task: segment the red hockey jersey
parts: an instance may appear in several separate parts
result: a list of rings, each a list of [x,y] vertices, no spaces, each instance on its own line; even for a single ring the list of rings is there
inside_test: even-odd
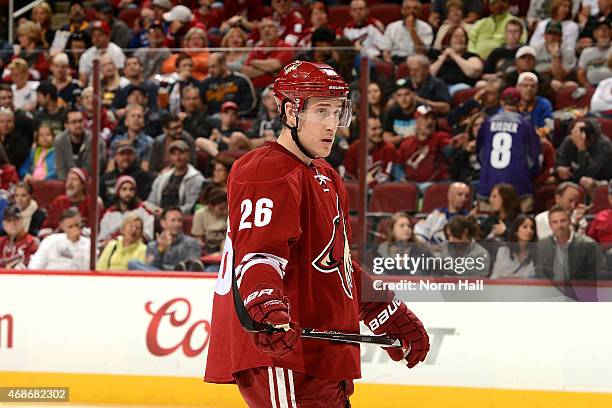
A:
[[[23,233],[16,241],[11,241],[8,236],[4,236],[0,237],[0,268],[17,269],[26,269],[31,256],[37,251],[39,244],[39,240],[35,237],[27,233]]]
[[[379,146],[375,147],[374,150],[368,153],[366,167],[367,171],[366,180],[367,184],[371,187],[379,183],[388,182],[393,164],[397,158],[397,151],[393,145],[383,141]],[[347,175],[354,178],[358,178],[359,148],[361,141],[357,139],[349,148],[344,157],[344,165]]]
[[[432,136],[423,141],[418,140],[417,137],[411,137],[404,140],[399,147],[398,158],[398,163],[404,167],[405,176],[408,181],[421,182],[443,180],[448,179],[448,167],[442,149],[450,143],[450,135],[444,132],[435,132]]]
[[[309,167],[278,143],[270,143],[247,154],[234,165],[228,181],[229,228],[214,298],[211,335],[206,370],[205,381],[220,383],[233,382],[233,373],[255,367],[273,366],[286,368],[315,377],[333,380],[360,378],[360,347],[355,345],[311,339],[301,339],[295,351],[281,358],[273,358],[259,352],[237,319],[232,296],[232,254],[238,281],[254,278],[250,274],[270,276],[271,267],[289,300],[291,318],[303,327],[354,333],[359,333],[359,315],[360,267],[351,261],[349,240],[350,230],[348,196],[339,175],[322,159],[315,160]]]

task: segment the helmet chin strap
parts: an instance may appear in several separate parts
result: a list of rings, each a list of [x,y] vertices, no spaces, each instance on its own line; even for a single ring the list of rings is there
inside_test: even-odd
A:
[[[298,119],[297,114],[295,118],[296,120],[296,124],[297,125],[293,126],[288,125],[285,120],[285,125],[291,132],[292,139],[303,154],[310,159],[313,160],[317,159],[318,157],[309,152],[303,145],[300,141],[299,139],[298,132]]]

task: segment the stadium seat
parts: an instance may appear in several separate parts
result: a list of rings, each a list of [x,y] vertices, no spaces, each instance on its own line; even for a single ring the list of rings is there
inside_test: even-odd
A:
[[[357,246],[359,238],[358,233],[359,221],[359,217],[355,215],[350,215],[351,237],[351,242],[352,246]],[[370,241],[372,236],[371,232],[372,226],[372,221],[369,219],[366,220],[367,236],[367,241]],[[354,257],[353,259],[358,259]]]
[[[359,206],[359,187],[358,183],[352,182],[346,182],[345,185],[348,193],[349,201],[349,207],[351,212],[355,212],[358,210]]]
[[[475,88],[471,88],[469,89],[461,90],[454,94],[453,99],[454,106],[459,106],[464,103],[479,91]]]
[[[392,220],[390,217],[386,217],[380,219],[376,227],[374,235],[374,242],[378,245],[386,240],[386,236],[391,225]]]
[[[418,189],[414,184],[406,182],[398,183],[387,183],[376,185],[373,190],[371,198],[368,207],[368,211],[372,212],[393,213],[400,211],[415,212],[418,196]]]
[[[450,184],[442,182],[433,184],[425,191],[423,199],[422,207],[420,211],[422,213],[427,214],[438,208],[446,207],[448,204],[447,199],[447,195]],[[473,191],[470,187],[470,194],[465,206],[464,207],[466,210],[470,210],[472,206],[472,199]]]
[[[65,182],[61,180],[47,180],[45,181],[36,181],[32,182],[33,192],[33,197],[36,201],[40,208],[47,209],[54,199],[58,196],[65,194]]]
[[[246,151],[238,150],[226,150],[219,153],[225,155],[232,157],[237,160],[245,154],[247,153]]]
[[[379,78],[377,79],[385,78],[390,81],[394,81],[394,74],[395,66],[393,63],[376,59],[372,60],[375,70]]]
[[[589,212],[589,214],[595,215],[599,212],[606,209],[610,208],[608,197],[608,185],[598,186],[594,193],[592,203],[592,207]]]
[[[183,233],[191,236],[191,230],[194,216],[192,215],[186,215],[184,216],[183,217]]]
[[[536,190],[534,197],[534,212],[537,214],[544,211],[548,210],[554,204],[554,200],[555,190],[558,185],[544,185]]]
[[[564,88],[560,90],[557,94],[556,103],[556,109],[562,109],[574,107],[575,108],[588,108],[590,105],[590,100],[594,93],[595,89],[594,87],[588,87],[585,95],[577,99],[573,99],[572,95],[576,89],[574,88]]]
[[[399,4],[385,3],[378,3],[376,4],[372,4],[369,8],[369,16],[370,16],[379,20],[386,26],[390,23],[399,20],[401,17],[401,7]]]
[[[331,25],[335,25],[340,27],[344,27],[352,18],[350,15],[350,5],[333,5],[328,8],[329,14],[328,18]]]
[[[198,170],[205,175],[209,174],[210,160],[210,156],[204,151],[200,150],[196,150],[196,166],[197,170]]]
[[[250,131],[253,125],[254,119],[252,118],[239,118],[236,122],[236,126],[243,132],[245,133]]]
[[[402,62],[402,63],[398,65],[396,73],[396,77],[397,79],[409,77],[409,73],[408,68],[406,62]]]
[[[128,8],[130,9],[125,9],[120,12],[118,16],[118,18],[122,21],[131,29],[133,29],[134,23],[139,17],[140,19],[140,14],[141,10],[138,8]]]
[[[421,14],[419,18],[424,21],[427,22],[430,14],[430,3],[423,3],[422,2],[421,7],[422,5]],[[398,18],[399,20],[399,15]]]
[[[601,127],[601,131],[603,135],[606,135],[612,142],[612,119],[602,118],[596,118],[599,123]]]

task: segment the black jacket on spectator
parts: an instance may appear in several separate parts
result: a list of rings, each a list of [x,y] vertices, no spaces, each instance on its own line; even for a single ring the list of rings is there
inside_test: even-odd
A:
[[[462,83],[468,84],[474,86],[479,78],[471,78],[466,75],[455,61],[448,57],[443,63],[436,76],[436,78],[441,79],[448,85],[452,85]],[[427,55],[431,61],[435,61],[442,53],[438,50],[433,48],[428,51]],[[474,57],[479,57],[476,54],[466,51],[461,56],[462,58],[467,59]]]
[[[136,163],[123,172],[121,172],[117,169],[107,172],[102,176],[100,184],[100,196],[102,199],[106,208],[108,208],[115,203],[115,183],[120,176],[129,175],[135,179],[137,187],[137,196],[143,201],[147,199],[149,195],[153,181],[155,177],[152,173],[142,170]]]
[[[148,101],[148,105],[149,111],[153,112],[157,111],[157,102],[159,87],[156,83],[150,80],[145,79],[143,83],[139,84],[138,86],[144,89],[147,95]],[[130,91],[134,86],[133,84],[129,84],[115,91],[115,96],[112,105],[112,109],[119,109],[127,107],[127,98]]]
[[[183,129],[188,133],[195,139],[198,137],[202,137],[209,138],[210,135],[214,126],[214,124],[209,120],[204,112],[198,111],[191,114],[186,117],[183,122]]]
[[[567,166],[572,168],[572,176],[571,181],[578,183],[582,177],[590,177],[597,180],[609,180],[612,176],[612,144],[606,136],[599,135],[593,142],[589,143],[585,151],[579,152],[569,136],[564,139],[557,151],[555,166]]]
[[[2,143],[10,162],[16,169],[20,168],[29,155],[33,143],[34,125],[32,120],[24,114],[16,111],[14,116],[15,126],[14,131],[7,135],[3,143]]]
[[[483,72],[485,73],[492,74],[498,72],[505,72],[508,68],[514,64],[516,52],[522,46],[519,44],[516,48],[510,49],[504,45],[500,47],[494,49],[491,53],[487,58],[484,64]]]
[[[215,114],[220,112],[222,104],[227,101],[234,101],[238,106],[238,114],[241,116],[247,114],[254,108],[256,98],[253,86],[249,78],[245,75],[241,73],[232,72],[227,76],[222,78],[209,76],[203,80],[200,86],[203,103],[207,106],[206,114],[210,115]]]
[[[445,102],[452,104],[453,100],[449,93],[447,84],[442,80],[429,75],[421,85],[416,91],[417,95],[423,98],[434,101]]]

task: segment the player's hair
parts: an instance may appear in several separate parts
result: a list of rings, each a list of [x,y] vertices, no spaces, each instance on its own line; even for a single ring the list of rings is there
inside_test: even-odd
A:
[[[396,242],[396,239],[393,233],[394,228],[397,223],[400,219],[405,218],[409,221],[412,230],[414,226],[411,217],[405,212],[397,212],[392,215],[391,222],[386,233],[386,241],[390,243]],[[408,242],[415,242],[414,233],[413,231]]]
[[[10,92],[11,94],[13,93],[12,89],[10,85],[6,83],[0,83],[0,91]]]
[[[492,190],[497,189],[498,193],[502,199],[502,207],[506,214],[506,219],[512,220],[516,218],[520,213],[521,209],[520,204],[520,199],[514,187],[507,183],[501,183],[494,185]]]
[[[463,2],[460,0],[448,0],[445,4],[447,10],[451,8],[452,7],[459,8],[463,13]]]
[[[427,66],[431,63],[427,56],[420,54],[410,55],[406,60],[408,64],[412,61],[418,62],[421,66]]]
[[[182,89],[181,92],[181,97],[185,97],[183,96],[188,92],[194,91],[198,93],[199,96],[200,94],[200,89],[197,87],[193,85],[188,85]]]
[[[136,60],[141,67],[143,65],[141,60],[136,56],[134,55],[132,55],[127,57],[126,58],[125,62],[127,63],[128,60]]]
[[[548,215],[549,219],[550,217],[553,213],[557,213],[560,212],[565,214],[569,217],[568,218],[570,217],[570,213],[564,209],[564,208],[559,205],[555,205],[549,209],[548,211]]]
[[[82,111],[79,109],[73,106],[74,107],[70,107],[66,112],[64,116],[64,122],[67,123],[69,119],[69,115],[72,113],[81,113],[82,115]]]
[[[481,234],[480,229],[477,222],[473,216],[466,217],[460,215],[456,215],[450,219],[447,223],[444,228],[444,232],[447,238],[451,236],[458,238],[460,238],[467,233],[468,240],[475,240],[479,238]]]
[[[80,212],[74,207],[70,207],[62,212],[60,215],[59,219],[60,223],[64,220],[70,218],[76,217],[77,216],[81,216]]]
[[[555,191],[555,195],[559,195],[560,196],[564,194],[566,190],[570,189],[568,188],[573,188],[580,192],[581,191],[581,187],[577,184],[573,182],[569,181],[568,181],[561,183],[556,187]]]
[[[166,219],[167,214],[171,212],[176,211],[182,214],[182,210],[177,206],[172,205],[174,206],[169,206],[163,209],[162,213],[161,214],[161,219]]]

